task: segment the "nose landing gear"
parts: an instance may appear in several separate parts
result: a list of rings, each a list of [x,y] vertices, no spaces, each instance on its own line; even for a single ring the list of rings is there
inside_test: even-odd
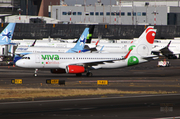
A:
[[[39,76],[37,75],[38,69],[35,69],[34,73],[34,77],[35,77]]]

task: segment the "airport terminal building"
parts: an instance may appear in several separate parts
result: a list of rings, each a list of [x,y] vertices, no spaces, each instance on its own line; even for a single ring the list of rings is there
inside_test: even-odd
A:
[[[52,18],[60,20],[65,22],[78,24],[81,23],[91,23],[108,24],[112,24],[131,25],[179,25],[180,23],[178,22],[180,19],[180,12],[179,1],[162,1],[154,2],[148,1],[150,2],[138,1],[128,1],[130,0],[125,1],[121,1],[121,3],[117,0],[115,5],[104,5],[100,1],[94,5],[86,5],[76,4],[73,6],[68,6],[63,4],[59,5],[51,5],[49,11]]]
[[[54,19],[59,21],[58,24],[64,23],[65,24],[82,24],[80,23],[86,24],[90,23],[101,24],[108,24],[131,25],[180,25],[180,4],[179,0],[149,0],[145,1],[141,0],[117,0],[113,2],[109,5],[104,5],[101,0],[97,0],[97,2],[93,4],[86,4],[86,0],[82,0],[85,4],[76,4],[72,6],[67,5],[65,0],[0,0],[0,22],[13,22],[8,16],[21,14],[22,15],[30,16],[46,17],[50,17]],[[31,20],[25,22],[23,18],[22,20],[16,20],[16,23],[31,23]],[[32,17],[28,17],[29,20]],[[37,23],[37,21],[33,21],[35,22]],[[16,17],[12,18],[13,19]]]

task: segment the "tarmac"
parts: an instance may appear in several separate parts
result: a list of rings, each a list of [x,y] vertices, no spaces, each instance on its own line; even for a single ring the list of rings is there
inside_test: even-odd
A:
[[[7,65],[6,62],[1,62],[0,71],[0,89],[23,89],[28,88],[51,89],[115,89],[123,91],[151,91],[160,92],[157,94],[118,94],[96,95],[77,96],[69,97],[54,97],[38,98],[28,99],[6,100],[0,100],[0,118],[4,118],[9,119],[15,117],[19,119],[29,118],[38,119],[57,119],[61,118],[66,119],[85,119],[97,119],[101,118],[106,119],[112,118],[131,119],[161,119],[168,118],[172,119],[180,117],[180,94],[180,59],[170,59],[170,67],[158,67],[157,63],[160,59],[149,62],[133,66],[116,69],[108,69],[92,70],[93,76],[88,78],[84,73],[81,77],[77,77],[73,74],[51,74],[49,70],[39,70],[37,77],[33,77],[34,69],[27,69],[21,68],[11,65]],[[62,85],[58,84],[48,84],[46,80],[58,80],[65,83]],[[15,79],[22,80],[22,84],[14,84],[11,82]],[[102,85],[97,83],[99,80],[104,81],[108,81],[107,85]]]

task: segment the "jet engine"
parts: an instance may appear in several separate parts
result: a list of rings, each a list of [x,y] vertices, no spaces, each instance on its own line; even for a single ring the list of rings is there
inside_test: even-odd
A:
[[[83,73],[85,72],[85,68],[83,66],[73,65],[70,65],[66,66],[66,73],[70,73],[74,74]]]

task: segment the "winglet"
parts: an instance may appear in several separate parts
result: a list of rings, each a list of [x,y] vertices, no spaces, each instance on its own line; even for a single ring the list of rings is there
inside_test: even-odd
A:
[[[166,47],[169,47],[171,43],[171,41],[170,41]]]
[[[29,47],[34,47],[35,44],[37,39],[35,39],[35,40],[31,46]]]
[[[101,52],[103,50],[104,46],[104,44],[100,50]]]

